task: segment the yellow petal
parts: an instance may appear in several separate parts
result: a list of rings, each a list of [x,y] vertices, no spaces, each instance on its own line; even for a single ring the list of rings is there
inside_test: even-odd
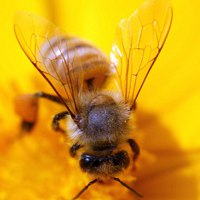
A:
[[[199,159],[200,159],[200,151],[178,152],[174,152],[168,151],[162,152],[160,151],[153,154],[157,156],[150,160],[151,161],[141,168],[138,174],[138,181],[136,186],[142,193],[147,200],[160,200],[177,199],[175,200],[199,199],[199,194],[200,190],[199,189],[200,177],[199,173],[200,165]]]

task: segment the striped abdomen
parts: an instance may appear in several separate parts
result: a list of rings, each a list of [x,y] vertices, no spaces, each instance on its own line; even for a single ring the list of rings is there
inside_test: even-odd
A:
[[[83,84],[85,89],[99,88],[104,82],[109,72],[110,64],[105,55],[99,50],[88,43],[77,38],[73,37],[59,36],[55,36],[57,37],[53,37],[42,45],[39,55],[41,61],[49,74],[50,74],[60,81],[65,84],[69,84],[69,79],[73,79],[75,83],[77,80],[83,78],[84,82]]]

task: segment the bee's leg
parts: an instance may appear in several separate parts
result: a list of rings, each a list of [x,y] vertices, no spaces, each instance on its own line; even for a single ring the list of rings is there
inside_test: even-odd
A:
[[[29,133],[33,128],[36,122],[36,121],[31,122],[23,120],[21,122],[21,128],[20,126],[21,130],[20,134],[25,133]]]
[[[127,141],[129,144],[131,148],[131,149],[133,152],[134,153],[133,160],[136,160],[140,152],[140,150],[139,146],[136,142],[136,141],[132,139],[128,139]]]
[[[69,114],[67,111],[66,111],[59,113],[55,115],[52,121],[52,128],[56,131],[58,131],[62,133],[65,133],[65,130],[60,127],[60,125],[59,121],[64,118]]]
[[[15,108],[15,112],[19,115],[22,121],[21,124],[21,129],[20,134],[26,133],[31,131],[35,124],[37,120],[38,112],[38,108],[39,106],[37,97],[36,99],[33,94],[23,94],[16,97],[14,103]]]
[[[39,108],[38,102],[39,98],[44,98],[57,103],[62,104],[63,104],[59,97],[42,92],[37,92],[39,93],[31,94],[23,94],[16,97],[14,102],[15,108],[16,113],[20,116],[22,120],[21,127],[21,133],[22,133],[30,132],[33,128],[37,120],[38,110],[38,106]]]
[[[69,152],[72,157],[75,157],[78,149],[80,149],[82,146],[83,148],[83,146],[77,143],[76,143],[72,145],[69,151]]]
[[[33,96],[33,97],[37,99],[42,98],[46,99],[53,102],[60,104],[63,104],[62,100],[58,97],[59,96],[49,94],[44,92],[36,92],[38,93],[34,93]],[[55,119],[54,118],[55,122],[55,126],[53,125],[54,130],[59,131],[63,132],[63,130],[61,131],[60,127],[59,129],[59,123],[55,121],[57,120]],[[59,118],[60,117],[56,115],[55,117]],[[58,125],[57,125],[58,127],[56,127],[56,123],[58,123]],[[60,114],[62,116],[60,112],[58,115]],[[33,126],[35,124],[34,122]],[[25,122],[24,124],[26,125]],[[27,124],[29,124],[28,122]]]
[[[38,92],[32,95],[37,98],[44,98],[57,103],[62,104],[63,104],[62,100],[57,96],[53,95],[43,92]]]

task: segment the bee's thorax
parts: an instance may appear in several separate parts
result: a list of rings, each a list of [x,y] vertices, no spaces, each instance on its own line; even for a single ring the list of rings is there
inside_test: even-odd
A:
[[[112,149],[116,147],[117,145],[126,134],[127,130],[126,129],[128,119],[130,113],[126,105],[122,103],[117,103],[111,96],[103,94],[98,94],[84,105],[81,113],[76,116],[75,121],[78,131],[78,136],[77,140],[82,142],[84,146],[85,145],[90,145],[91,149],[99,151],[103,151],[110,148]]]

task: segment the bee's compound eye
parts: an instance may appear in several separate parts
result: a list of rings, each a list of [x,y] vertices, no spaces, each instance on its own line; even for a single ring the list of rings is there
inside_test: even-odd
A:
[[[91,157],[89,156],[85,156],[83,160],[85,162],[83,163],[88,163],[88,165],[91,161]]]
[[[80,166],[84,171],[88,171],[86,170],[89,169],[93,164],[96,159],[95,158],[95,157],[88,154],[83,154],[81,157],[80,162]]]

